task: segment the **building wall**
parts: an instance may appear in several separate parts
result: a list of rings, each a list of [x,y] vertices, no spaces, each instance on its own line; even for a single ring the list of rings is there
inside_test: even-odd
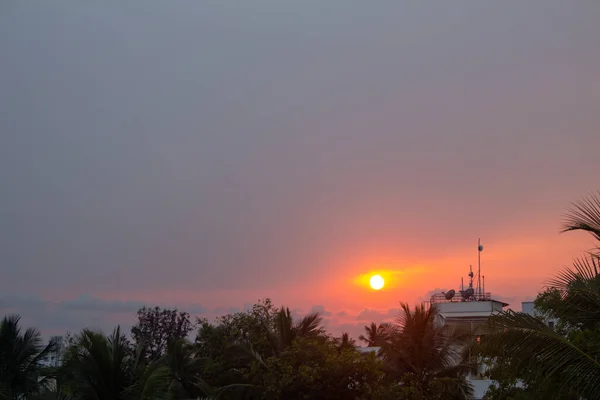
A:
[[[449,302],[436,304],[440,312],[444,317],[446,326],[463,327],[470,329],[473,336],[484,337],[486,332],[487,323],[490,316],[501,312],[505,304],[499,301],[489,300],[490,301],[454,302]],[[469,376],[469,381],[473,386],[476,400],[482,399],[484,394],[492,383],[491,379],[484,379],[487,368],[485,364],[480,363],[478,367],[478,375]]]
[[[536,310],[534,302],[522,302],[522,312],[534,316],[538,317],[542,317],[543,315],[537,310]],[[554,319],[550,319],[546,318],[546,323],[552,328],[554,328],[559,320]]]
[[[537,314],[535,312],[535,306],[534,302],[522,302],[522,312],[533,316],[533,315]]]
[[[451,302],[436,304],[437,309],[443,314],[454,313],[466,314],[475,313],[489,312],[490,313],[495,310],[494,304],[492,304],[496,302],[490,301],[483,301],[461,302]]]
[[[57,367],[61,365],[62,361],[62,357],[64,350],[64,340],[62,336],[55,336],[50,339],[55,340],[58,344],[56,351],[48,353],[47,357],[41,360],[41,364],[45,366],[52,367]]]

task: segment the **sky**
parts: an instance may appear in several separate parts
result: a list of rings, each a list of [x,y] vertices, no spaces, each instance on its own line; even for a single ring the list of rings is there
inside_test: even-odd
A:
[[[400,302],[416,304],[438,291],[457,288],[477,261],[477,240],[482,239],[481,265],[487,291],[519,310],[521,301],[533,299],[551,277],[594,243],[579,233],[560,234],[561,220],[570,203],[599,188],[600,112],[600,2],[548,0],[521,2],[377,2],[344,1],[164,2],[160,1],[106,2],[8,2],[0,3],[0,314],[19,313],[25,326],[37,326],[45,336],[92,327],[108,331],[115,325],[131,326],[140,305],[176,307],[207,318],[242,309],[266,297],[300,315],[320,310],[331,333],[347,331],[356,336],[365,324],[395,317]],[[377,293],[362,282],[373,271],[385,276],[387,286]]]

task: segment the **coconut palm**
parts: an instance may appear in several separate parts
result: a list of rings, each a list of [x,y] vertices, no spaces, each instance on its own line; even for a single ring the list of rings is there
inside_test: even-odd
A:
[[[0,324],[0,398],[13,399],[20,399],[39,391],[46,381],[40,377],[41,361],[57,348],[57,344],[52,341],[46,346],[42,346],[41,333],[32,327],[22,332],[19,325],[20,319],[19,315],[4,316]]]
[[[175,394],[176,398],[186,399],[212,395],[215,391],[202,378],[203,373],[209,360],[206,358],[198,356],[193,345],[186,339],[179,339],[169,344],[166,355],[162,357],[160,362],[164,365],[168,367],[171,373],[170,391]]]
[[[65,357],[63,372],[69,379],[74,396],[79,399],[102,400],[157,400],[168,399],[172,397],[169,391],[171,379],[169,368],[158,363],[151,363],[146,365],[140,362],[142,349],[132,350],[118,326],[109,337],[101,333],[85,329],[76,337],[74,345],[69,348]]]
[[[300,321],[294,322],[289,308],[285,307],[280,309],[275,316],[273,325],[273,329],[267,329],[267,335],[272,347],[274,354],[278,354],[290,346],[296,338],[303,338],[316,337],[324,333],[322,325],[322,318],[319,313],[312,313],[305,316]]]
[[[442,390],[446,399],[470,399],[473,394],[473,389],[465,378],[471,368],[466,362],[467,349],[472,340],[470,333],[457,331],[439,323],[437,307],[433,306],[426,308],[422,305],[418,306],[413,310],[406,304],[401,304],[401,310],[395,322],[386,328],[387,340],[382,346],[381,353],[391,374],[399,380],[408,378],[418,391],[428,398],[434,398]]]
[[[343,332],[340,338],[334,338],[334,341],[338,349],[338,351],[342,352],[343,350],[350,349],[354,349],[356,345],[356,341],[350,337],[349,333],[347,332]]]
[[[553,312],[561,318],[561,323],[567,327],[567,333],[549,327],[542,318],[531,316],[527,314],[514,312],[509,310],[491,318],[490,322],[493,334],[487,338],[487,344],[483,348],[484,355],[491,357],[504,357],[509,360],[514,371],[533,371],[546,378],[541,385],[560,382],[560,390],[567,392],[575,388],[586,400],[600,399],[600,349],[572,339],[580,333],[585,335],[598,331],[600,300],[600,292],[598,288],[598,263],[589,259],[587,263],[579,259],[572,269],[566,270],[551,282],[560,295]]]
[[[385,323],[380,324],[379,326],[375,323],[371,323],[371,326],[364,326],[365,335],[360,335],[358,340],[364,341],[368,347],[376,347],[381,346],[385,342],[386,338],[386,332],[389,328],[389,324]]]
[[[596,240],[600,241],[600,191],[596,194],[592,193],[579,201],[572,204],[565,217],[563,228],[562,232],[581,230],[590,233]]]
[[[493,317],[490,322],[495,333],[489,337],[487,345],[483,348],[484,354],[490,357],[507,357],[515,370],[535,371],[547,379],[543,383],[559,382],[562,389],[568,391],[574,388],[587,400],[600,399],[600,349],[596,339],[588,339],[599,331],[600,325],[600,256],[596,253],[590,252],[585,256],[575,260],[573,267],[563,271],[548,283],[554,295],[551,306],[553,316],[559,318],[560,324],[566,329],[557,331],[547,326],[542,319],[525,314],[508,311]],[[600,242],[600,198],[593,194],[573,204],[566,217],[563,232],[581,230],[589,233]],[[581,340],[581,336],[588,340]]]

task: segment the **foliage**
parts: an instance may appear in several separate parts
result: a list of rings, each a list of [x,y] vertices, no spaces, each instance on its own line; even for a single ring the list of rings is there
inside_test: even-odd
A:
[[[596,240],[600,242],[600,190],[595,194],[591,193],[586,197],[577,202],[573,203],[566,216],[563,227],[563,232],[574,231],[579,230],[590,233]]]
[[[101,333],[86,329],[74,338],[74,344],[67,349],[61,374],[68,383],[63,387],[67,393],[77,399],[114,400],[155,400],[171,398],[170,393],[170,372],[168,368],[156,362],[146,364],[141,359],[141,350],[134,351],[130,346],[126,338],[117,327],[109,337]]]
[[[205,380],[215,387],[221,387],[236,383],[248,383],[247,371],[250,363],[254,362],[260,353],[267,356],[272,353],[269,332],[275,329],[275,317],[279,310],[272,305],[269,299],[256,303],[250,310],[225,315],[217,319],[216,323],[212,324],[205,320],[198,321],[200,326],[195,341],[195,348],[198,356],[207,360],[204,370]]]
[[[497,383],[488,394],[490,398],[500,399],[499,394],[503,389],[515,391],[513,382],[519,381],[524,392],[533,393],[540,398],[551,393],[553,398],[566,399],[583,397],[588,400],[600,399],[600,258],[597,253],[589,252],[584,256],[575,260],[572,268],[566,269],[549,282],[549,288],[537,297],[535,304],[542,316],[535,316],[509,311],[493,317],[490,324],[494,334],[489,337],[483,354],[499,365],[509,363],[513,373],[497,377]],[[600,242],[600,197],[591,194],[588,198],[574,204],[567,215],[563,231],[581,230],[589,233]],[[548,318],[558,318],[557,330],[550,328],[544,321]]]
[[[464,332],[438,323],[438,309],[434,306],[426,308],[422,305],[418,306],[413,310],[406,304],[401,304],[402,310],[398,316],[395,324],[388,327],[387,339],[382,348],[382,355],[391,374],[399,380],[408,380],[415,395],[422,395],[429,399],[436,399],[440,393],[444,393],[444,399],[458,398],[462,399],[471,397],[474,391],[465,378],[472,368],[467,362],[468,351],[472,343],[472,337],[470,332]]]
[[[375,323],[371,323],[371,326],[364,326],[365,334],[363,335],[361,334],[358,339],[366,343],[368,347],[378,347],[382,345],[386,340],[386,333],[389,329],[389,324],[385,323],[380,324],[379,326]]]
[[[56,348],[57,344],[51,341],[47,346],[42,346],[41,335],[36,329],[30,328],[22,332],[19,325],[20,317],[13,315],[4,317],[0,323],[0,398],[17,399],[39,392],[47,382],[40,373],[41,369],[41,361]]]
[[[347,349],[355,349],[356,345],[356,341],[349,336],[349,333],[345,332],[343,332],[341,336],[341,337],[332,339],[337,346],[339,352],[343,351]]]
[[[484,400],[543,400],[547,399],[566,400],[578,400],[579,398],[573,391],[568,388],[562,388],[559,381],[548,381],[534,366],[518,368],[507,358],[497,358],[494,363],[490,365],[489,375],[494,381],[488,390],[485,395]]]
[[[260,380],[255,383],[264,389],[263,399],[370,399],[375,398],[380,394],[383,381],[383,364],[372,354],[364,357],[353,348],[346,348],[340,351],[335,342],[325,337],[304,337],[295,341],[278,357],[272,357],[267,360],[265,365],[259,368],[259,373],[254,375]]]
[[[318,313],[312,313],[307,315],[295,323],[294,322],[289,308],[281,308],[275,315],[274,321],[272,330],[266,326],[267,336],[271,345],[272,354],[279,354],[293,344],[294,341],[299,338],[315,338],[324,334],[325,332],[321,325],[322,319]]]
[[[214,393],[214,389],[204,381],[203,376],[208,360],[198,356],[194,345],[185,339],[179,339],[168,346],[167,353],[161,360],[161,364],[166,366],[171,373],[170,378],[170,391],[178,398],[195,398],[210,395]]]
[[[131,329],[131,335],[135,343],[144,350],[141,356],[148,361],[155,361],[164,355],[170,342],[186,338],[195,327],[190,320],[190,315],[186,312],[182,312],[175,309],[162,309],[158,307],[150,308],[143,307],[138,310],[137,315],[138,321]]]

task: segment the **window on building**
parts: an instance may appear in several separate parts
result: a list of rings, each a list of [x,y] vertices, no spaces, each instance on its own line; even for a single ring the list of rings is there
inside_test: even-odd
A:
[[[554,321],[549,321],[548,324],[549,328],[554,329],[555,325]]]

